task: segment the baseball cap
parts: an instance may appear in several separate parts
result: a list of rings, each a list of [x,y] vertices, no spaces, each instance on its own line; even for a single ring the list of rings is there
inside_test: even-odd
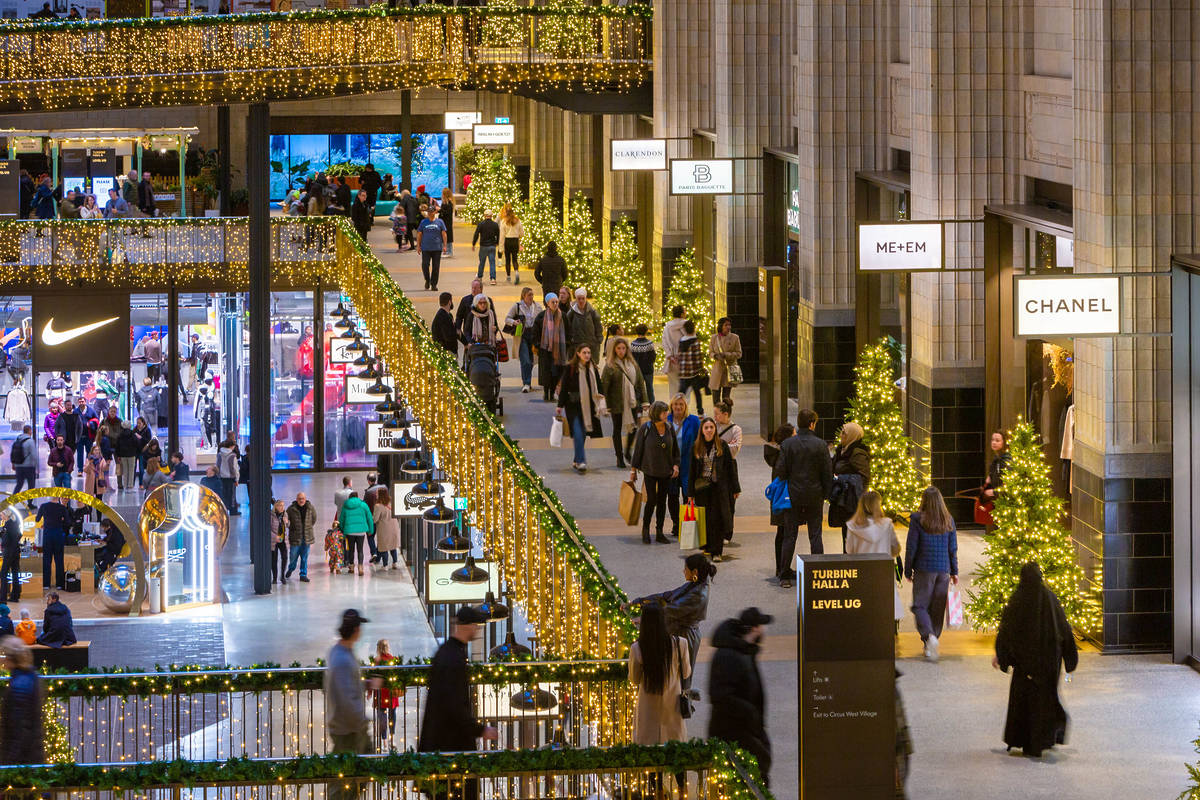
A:
[[[457,612],[456,617],[457,623],[468,624],[482,624],[487,622],[489,618],[488,614],[480,608],[473,606],[463,606]]]
[[[343,612],[342,622],[343,626],[357,626],[370,621],[367,618],[363,617],[357,609],[348,609]]]
[[[750,607],[745,609],[740,613],[739,618],[740,622],[749,627],[754,627],[760,625],[767,625],[772,623],[773,617],[760,611],[757,607]]]

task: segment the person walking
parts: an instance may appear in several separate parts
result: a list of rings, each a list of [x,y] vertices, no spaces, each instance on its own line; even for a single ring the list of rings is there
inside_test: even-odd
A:
[[[765,786],[769,786],[769,774],[771,763],[771,745],[765,726],[765,691],[757,661],[765,626],[772,623],[773,617],[760,611],[756,606],[742,610],[738,617],[724,620],[717,628],[712,637],[714,653],[710,668],[708,694],[712,706],[707,736],[735,744],[755,757]]]
[[[485,261],[489,263],[491,284],[496,285],[496,254],[500,239],[500,227],[493,219],[493,211],[485,210],[483,219],[476,226],[472,241],[472,251],[478,244],[479,249],[477,278],[482,280]]]
[[[939,657],[939,642],[945,618],[949,583],[958,584],[957,542],[955,524],[938,489],[931,486],[923,492],[919,512],[911,514],[905,551],[904,575],[913,586],[912,609],[920,636],[924,644],[924,656],[935,663]]]
[[[357,571],[360,576],[364,574],[364,545],[367,534],[374,533],[374,520],[369,508],[356,492],[352,492],[342,505],[338,515],[339,525],[348,543],[347,554],[347,564],[353,566],[357,554]]]
[[[453,192],[448,187],[444,187],[442,193],[442,199],[438,209],[438,216],[445,227],[446,235],[445,245],[446,244],[445,254],[448,258],[453,256],[454,232],[453,227],[455,208]]]
[[[338,631],[338,640],[328,652],[323,683],[326,725],[332,744],[330,753],[366,754],[372,752],[365,698],[367,689],[377,691],[382,688],[382,679],[376,678],[364,681],[354,647],[361,636],[362,626],[369,621],[354,608],[343,612]],[[349,800],[358,796],[358,786],[347,787],[343,781],[333,781],[327,794],[332,800]]]
[[[82,470],[84,461],[90,448],[90,443],[85,435],[85,422],[83,417],[76,409],[70,399],[66,398],[63,403],[62,410],[55,421],[54,430],[56,437],[61,436],[65,445],[77,456],[77,469]]]
[[[405,241],[409,242],[409,251],[416,250],[416,242],[414,234],[421,219],[419,202],[411,193],[409,189],[405,188],[401,192],[398,204],[402,209],[406,220]]]
[[[33,198],[33,207],[36,218],[40,220],[53,220],[55,215],[55,204],[54,191],[51,185],[50,177],[45,176],[38,186]],[[114,190],[109,194],[116,194]]]
[[[380,189],[383,184],[382,178],[372,163],[367,163],[359,176],[360,191],[366,194],[365,204],[369,210],[371,218],[373,219]]]
[[[373,207],[368,200],[368,192],[364,189],[360,189],[356,194],[350,208],[350,215],[353,226],[360,237],[366,242],[374,223],[373,216]]]
[[[142,485],[148,449],[154,434],[148,425],[144,416],[137,416],[133,430],[137,445],[135,481],[138,486]]]
[[[545,307],[535,318],[532,328],[531,337],[537,350],[538,372],[539,385],[543,388],[543,398],[545,402],[551,402],[568,359],[567,353],[565,321],[561,312],[558,295],[548,292],[545,297]]]
[[[659,745],[671,741],[685,741],[687,736],[685,723],[680,710],[680,696],[691,676],[691,659],[688,642],[682,637],[670,634],[663,608],[654,602],[644,606],[641,613],[638,637],[630,648],[628,660],[628,678],[637,688],[636,710],[634,720],[633,743],[640,745]]]
[[[499,335],[499,329],[493,303],[486,295],[481,293],[476,295],[467,315],[464,319],[460,332],[460,338],[468,345],[475,343],[483,343],[494,346],[497,342]]]
[[[32,435],[32,426],[27,424],[22,427],[22,431],[13,442],[10,457],[16,478],[13,494],[17,494],[25,488],[34,488],[36,484],[37,471],[36,454],[36,447]],[[27,500],[27,507],[31,504]]]
[[[678,392],[686,397],[689,390],[693,392],[696,402],[697,414],[704,416],[703,399],[703,391],[708,379],[705,369],[705,356],[696,334],[694,322],[689,319],[684,321],[682,328],[682,335],[679,341],[676,359],[679,377]]]
[[[703,553],[692,553],[684,560],[683,571],[685,582],[676,589],[635,598],[622,606],[627,610],[635,605],[642,606],[643,614],[646,608],[657,605],[662,608],[665,615],[667,628],[672,635],[684,638],[689,648],[689,665],[694,667],[700,641],[699,625],[707,616],[711,582],[718,570]]]
[[[600,354],[604,331],[598,311],[588,301],[586,288],[578,287],[574,295],[575,299],[566,316],[567,344],[568,352],[574,353],[580,346],[587,345],[595,358]]]
[[[431,323],[431,333],[435,342],[453,355],[457,361],[458,336],[455,331],[453,311],[453,295],[449,292],[441,292],[439,296],[439,307]]]
[[[67,533],[74,521],[66,498],[58,498],[42,503],[34,520],[42,524],[42,582],[43,590],[48,590],[52,587],[65,588],[64,552]],[[53,583],[51,572],[53,566]]]
[[[426,289],[437,291],[442,256],[448,246],[448,231],[444,222],[439,218],[435,209],[430,208],[426,214],[426,218],[421,220],[418,226],[421,254],[421,267]]]
[[[519,356],[522,384],[522,393],[528,393],[531,389],[534,360],[533,351],[537,345],[533,337],[534,323],[543,308],[535,301],[533,289],[529,286],[521,290],[520,300],[513,304],[505,319],[504,330],[512,335],[514,347]]]
[[[811,554],[824,553],[822,537],[822,515],[824,502],[832,486],[832,464],[826,444],[816,436],[815,431],[818,415],[810,409],[802,409],[797,418],[797,433],[782,442],[778,459],[772,471],[772,478],[780,478],[787,482],[791,507],[786,517],[785,525],[777,532],[775,544],[775,569],[781,588],[792,588],[796,575],[793,565],[795,548],[799,527],[803,523],[807,528]]]
[[[507,281],[520,285],[519,265],[518,260],[521,247],[520,242],[523,235],[523,226],[511,204],[506,204],[502,212],[499,225],[501,246]]]
[[[1078,666],[1078,652],[1073,633],[1057,596],[1044,582],[1039,565],[1031,560],[1022,567],[1018,584],[1003,610],[995,644],[993,667],[1006,673],[1012,670],[1004,738],[1008,750],[1019,746],[1025,755],[1036,758],[1055,745],[1065,743],[1068,718],[1059,698],[1058,686],[1062,668],[1071,674]]]
[[[376,741],[381,750],[385,744],[390,749],[394,749],[394,739],[399,698],[398,693],[386,687],[382,687],[373,692],[375,717]],[[387,639],[379,639],[376,644],[375,654],[370,659],[372,666],[392,666],[403,662],[390,651],[390,645]],[[372,675],[381,679],[382,675]]]
[[[482,724],[474,716],[473,696],[467,668],[468,646],[479,634],[481,625],[488,621],[488,616],[482,609],[472,606],[462,606],[457,611],[450,635],[438,649],[431,661],[425,706],[417,748],[418,752],[452,752],[476,750],[478,739],[494,741],[498,738],[496,729]],[[463,788],[463,798],[477,797],[478,786],[468,781]]]
[[[882,499],[878,492],[869,489],[859,499],[856,512],[847,522],[848,535],[846,539],[844,553],[851,554],[881,553],[895,559],[900,553],[900,545],[892,520],[884,515],[882,507]],[[897,584],[893,582],[894,592],[894,615],[897,622],[903,618],[903,605]]]
[[[40,676],[35,669],[32,652],[27,644],[14,637],[5,637],[0,643],[9,673],[9,678],[0,715],[0,763],[10,766],[18,766],[46,763],[43,710],[45,694]]]
[[[581,474],[587,471],[585,444],[588,437],[599,438],[603,435],[600,418],[605,399],[600,390],[600,375],[592,359],[592,349],[585,344],[579,347],[563,372],[558,391],[558,401],[556,417],[564,422],[564,432],[572,438],[574,450],[573,468]]]
[[[114,449],[116,460],[116,474],[118,490],[133,489],[137,482],[138,470],[137,472],[138,439],[128,421],[121,422],[121,431],[118,436]]]
[[[700,428],[700,417],[689,413],[686,398],[681,394],[677,394],[671,399],[670,412],[666,420],[675,434],[680,455],[680,472],[671,482],[668,492],[668,509],[673,525],[671,536],[678,538],[680,496],[684,488],[688,486],[692,449]]]
[[[672,308],[672,318],[663,325],[662,342],[665,359],[664,370],[668,377],[668,386],[670,390],[676,390],[680,381],[678,360],[679,352],[679,343],[683,336],[683,325],[687,321],[683,305],[677,305]]]
[[[281,584],[287,584],[287,567],[289,547],[288,516],[285,503],[282,499],[276,499],[270,515],[271,546],[271,561],[272,581]]]
[[[381,487],[377,493],[374,506],[372,510],[378,556],[378,562],[380,570],[388,568],[388,559],[390,555],[392,571],[398,569],[398,551],[400,544],[400,534],[398,522],[393,512],[391,495],[386,487]]]
[[[0,529],[0,544],[3,560],[0,564],[0,604],[20,601],[21,587],[19,576],[22,535],[21,527],[15,509],[7,508],[0,515],[4,523]]]
[[[640,369],[630,354],[627,340],[622,337],[615,337],[608,358],[601,375],[601,391],[606,399],[606,404],[613,421],[612,440],[618,468],[626,469],[626,461],[632,458],[633,440],[648,402],[645,384]]]
[[[648,338],[649,327],[644,323],[640,323],[634,327],[635,338],[630,342],[630,354],[638,365],[646,388],[647,400],[650,404],[655,401],[653,386],[656,356],[656,350],[653,341]]]
[[[344,503],[351,495],[354,491],[352,478],[349,476],[343,476],[342,481],[342,488],[334,492],[335,512],[335,519],[339,516]]]
[[[732,322],[730,318],[724,317],[717,322],[717,331],[711,338],[709,344],[709,355],[713,361],[708,384],[713,394],[714,403],[724,401],[731,402],[731,392],[734,384],[730,378],[737,377],[740,384],[740,367],[738,363],[743,354],[739,335],[732,333]]]
[[[565,260],[559,255],[556,241],[551,241],[547,244],[545,253],[536,264],[534,272],[534,279],[540,284],[543,295],[556,294],[565,282],[567,274],[567,266]]]
[[[454,324],[456,332],[459,336],[461,341],[465,341],[464,336],[463,329],[469,317],[471,308],[473,305],[477,296],[483,293],[483,281],[477,278],[471,280],[470,290],[467,294],[460,298],[455,314]]]
[[[661,401],[651,404],[648,421],[640,426],[637,433],[631,459],[631,482],[636,482],[638,471],[642,472],[646,500],[643,511],[642,528],[642,540],[644,544],[651,544],[649,529],[652,516],[656,516],[655,542],[669,544],[664,534],[663,529],[670,483],[678,478],[680,466],[680,452],[677,439],[666,420],[668,406]]]
[[[839,441],[832,458],[832,470],[836,481],[840,479],[849,487],[857,488],[857,494],[849,500],[856,508],[860,498],[870,485],[870,450],[863,440],[864,430],[858,423],[846,422],[841,431]],[[843,523],[842,528],[843,552],[846,552],[847,526]]]
[[[104,494],[108,491],[108,463],[102,454],[100,444],[92,445],[89,455],[84,468],[84,492],[94,496],[98,499],[102,499]]]
[[[307,561],[310,548],[315,542],[316,511],[304,492],[299,492],[287,510],[287,525],[289,552],[288,568],[284,578],[290,577],[299,562],[300,574],[299,582],[309,582],[307,575]]]
[[[222,488],[221,498],[231,516],[238,514],[235,499],[236,488],[239,476],[237,443],[230,436],[219,444],[216,457],[218,472]]]
[[[700,424],[700,432],[690,453],[689,482],[685,491],[688,501],[705,510],[705,527],[706,539],[703,549],[715,562],[724,560],[723,550],[725,541],[732,535],[732,503],[740,494],[740,486],[735,465],[729,449],[717,434],[717,424],[712,418],[704,418]]]

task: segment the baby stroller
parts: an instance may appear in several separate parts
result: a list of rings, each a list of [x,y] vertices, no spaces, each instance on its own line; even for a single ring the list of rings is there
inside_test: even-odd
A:
[[[469,379],[491,412],[499,415],[503,415],[503,401],[500,395],[500,383],[497,351],[495,346],[481,341],[468,345],[465,354],[466,371]]]

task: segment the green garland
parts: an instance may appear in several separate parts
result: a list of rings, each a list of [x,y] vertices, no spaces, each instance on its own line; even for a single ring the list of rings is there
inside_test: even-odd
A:
[[[339,778],[356,778],[384,782],[463,775],[480,777],[503,776],[518,773],[612,772],[638,769],[665,772],[714,769],[730,800],[749,800],[757,796],[772,798],[760,785],[756,793],[738,772],[739,766],[754,784],[761,784],[755,761],[742,751],[720,740],[693,740],[689,742],[671,742],[658,746],[625,745],[608,748],[519,750],[452,754],[428,753],[393,753],[382,757],[366,758],[354,755],[308,756],[285,760],[237,758],[222,762],[178,760],[102,766],[60,765],[33,767],[29,766],[0,768],[0,784],[12,789],[85,788],[103,790],[144,790],[174,785],[193,787],[242,784],[263,785],[286,781],[316,783]]]

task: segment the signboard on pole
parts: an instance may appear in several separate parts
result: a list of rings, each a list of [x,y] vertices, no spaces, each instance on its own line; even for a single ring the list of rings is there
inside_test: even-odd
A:
[[[675,195],[731,194],[734,192],[733,159],[706,159],[702,160],[682,159],[671,159],[670,164],[670,194]]]
[[[420,517],[425,510],[436,504],[436,498],[418,498],[411,495],[418,483],[414,482],[395,482],[392,487],[393,507],[393,515],[397,517]],[[455,487],[452,483],[446,482],[439,483],[445,492],[440,496],[447,508],[455,509],[454,497]]]
[[[515,126],[511,124],[476,124],[472,127],[473,135],[473,143],[477,145],[502,145],[515,143]]]
[[[884,800],[895,796],[895,711],[894,562],[885,554],[858,555],[802,555],[798,557],[798,661],[800,757],[799,800],[839,800],[850,797],[866,800]]]
[[[467,583],[454,580],[453,574],[464,567],[465,560],[426,560],[425,600],[427,604],[473,604],[485,601],[487,593],[500,594],[498,569],[496,562],[484,561],[476,561],[475,566],[486,573],[486,578],[477,582]]]
[[[663,170],[667,169],[667,141],[663,139],[612,139],[611,144],[611,170],[616,171],[632,171]]]
[[[481,122],[482,116],[480,112],[476,111],[447,111],[444,115],[444,126],[447,131],[453,131],[462,130],[467,131],[471,130],[474,125]]]
[[[944,232],[942,222],[892,222],[888,223],[861,223],[858,227],[858,270],[866,272],[898,272],[939,271],[944,268],[943,245]]]
[[[1015,276],[1013,302],[1015,315],[1014,332],[1019,337],[1107,336],[1119,334],[1121,305],[1120,278],[1113,276],[1074,275],[1049,277],[1037,276]]]

